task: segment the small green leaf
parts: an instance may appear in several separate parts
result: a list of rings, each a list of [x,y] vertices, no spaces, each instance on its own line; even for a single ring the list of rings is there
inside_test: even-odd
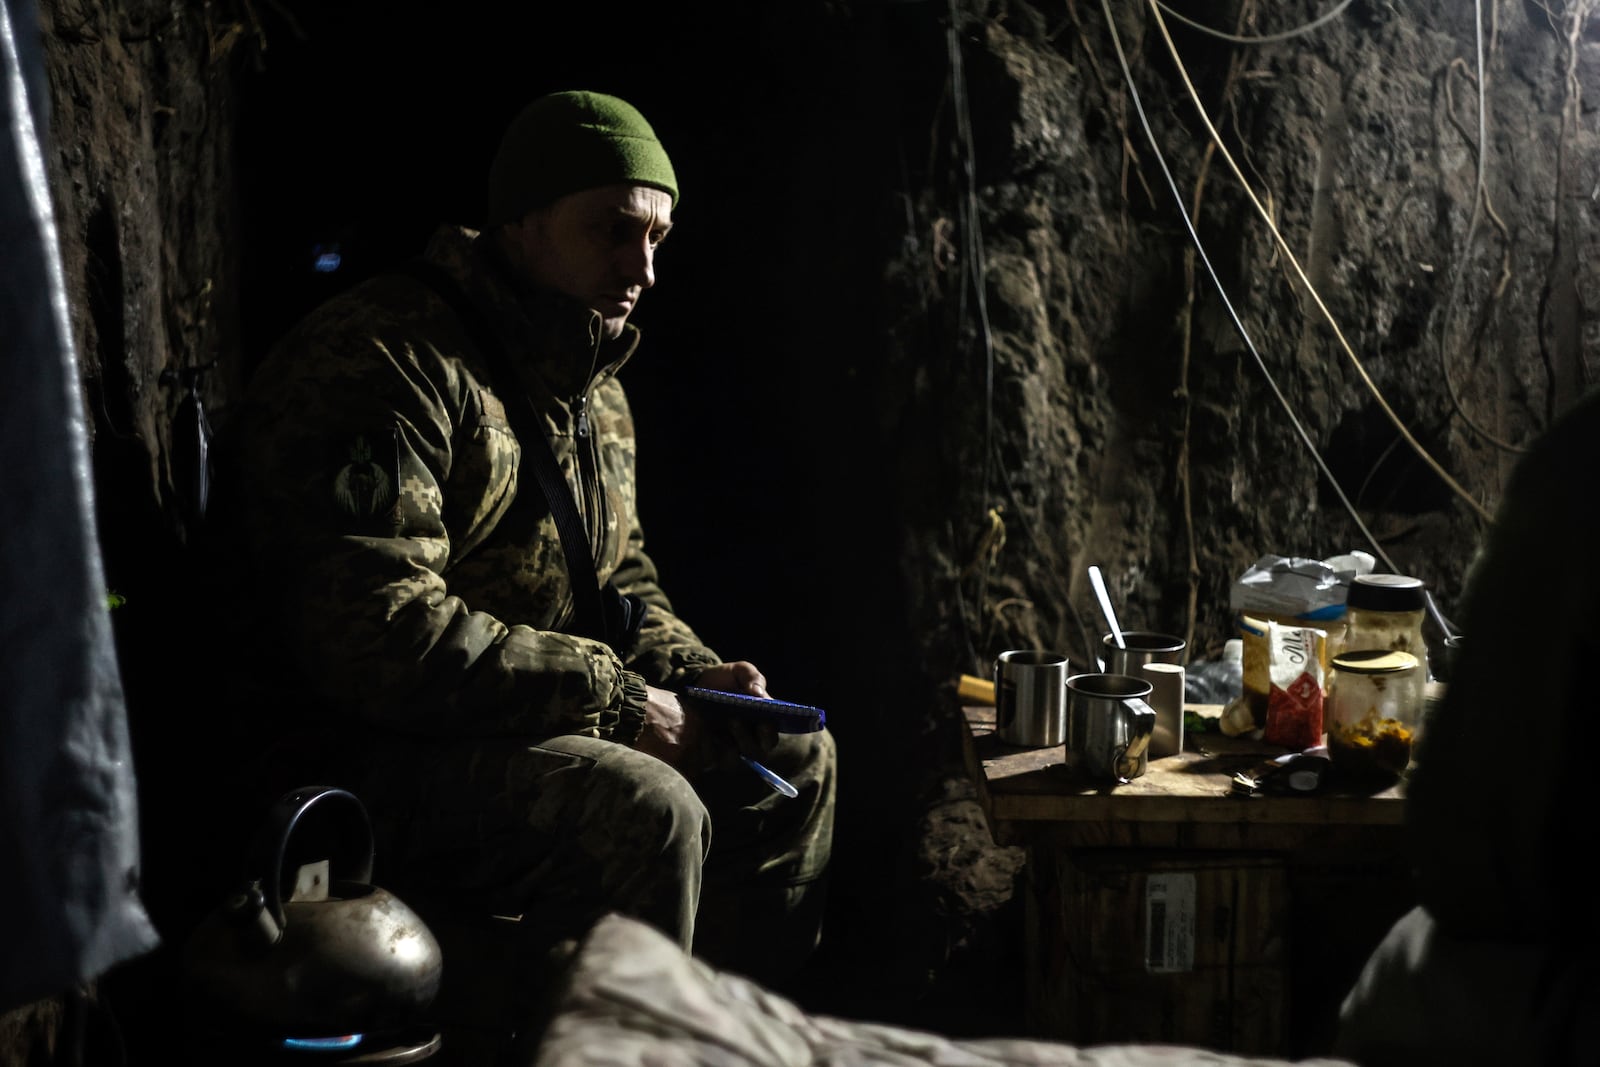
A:
[[[109,591],[106,595],[106,600],[108,609],[115,609],[122,606],[126,603],[125,597],[113,591]]]

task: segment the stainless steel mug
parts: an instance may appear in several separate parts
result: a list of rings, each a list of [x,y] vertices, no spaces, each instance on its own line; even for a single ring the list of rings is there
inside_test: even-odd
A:
[[[1066,736],[1065,686],[1069,673],[1068,658],[1063,654],[1041,650],[1013,650],[1002,652],[996,660],[994,671],[997,734],[1002,742],[1019,746],[1045,747],[1063,744]]]
[[[1156,712],[1145,700],[1154,690],[1150,682],[1130,676],[1106,673],[1074,675],[1067,680],[1067,718],[1066,761],[1073,771],[1091,778],[1127,781],[1144,774],[1148,763],[1148,748],[1156,722]]]
[[[1161,663],[1182,664],[1187,642],[1181,637],[1152,631],[1123,631],[1124,647],[1118,648],[1114,634],[1107,633],[1103,636],[1101,657],[1105,663],[1105,673],[1138,677],[1142,666],[1149,663]]]

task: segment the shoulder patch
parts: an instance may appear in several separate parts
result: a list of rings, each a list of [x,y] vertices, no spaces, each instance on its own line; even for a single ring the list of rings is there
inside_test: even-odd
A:
[[[395,502],[398,459],[394,454],[394,442],[371,434],[359,434],[346,444],[344,462],[335,475],[332,487],[335,505],[345,514],[358,519],[375,518],[387,512]],[[374,450],[388,444],[387,455]]]

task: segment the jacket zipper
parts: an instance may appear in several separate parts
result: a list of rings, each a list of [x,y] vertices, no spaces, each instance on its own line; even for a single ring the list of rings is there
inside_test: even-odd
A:
[[[583,391],[570,402],[575,415],[574,432],[578,454],[580,489],[594,505],[584,510],[591,553],[598,571],[604,528],[605,499],[599,476],[599,463],[596,442],[591,434],[588,414],[589,392],[605,372],[597,372],[602,343],[595,334],[590,375]]]
[[[588,397],[586,393],[580,395],[573,400],[572,404],[576,411],[576,436],[583,441],[588,438],[589,430],[587,411]]]
[[[601,546],[603,499],[598,476],[598,461],[587,412],[589,397],[586,391],[571,401],[575,414],[575,429],[580,477],[580,488],[593,506],[585,508],[587,532],[592,555],[597,557]]]

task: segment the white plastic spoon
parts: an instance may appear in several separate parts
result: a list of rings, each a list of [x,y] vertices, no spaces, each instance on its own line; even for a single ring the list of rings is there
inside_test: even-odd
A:
[[[1126,648],[1121,629],[1117,621],[1102,574],[1098,566],[1090,566],[1087,570],[1104,616],[1119,649]]]

